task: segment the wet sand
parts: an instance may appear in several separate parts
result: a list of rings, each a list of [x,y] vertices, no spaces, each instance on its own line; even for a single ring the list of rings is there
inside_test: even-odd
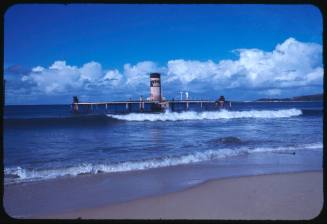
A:
[[[46,216],[45,218],[57,218],[74,219],[78,218],[87,219],[261,219],[306,220],[311,219],[319,215],[323,205],[323,176],[322,172],[302,172],[300,173],[294,173],[276,174],[212,180],[185,190],[158,196],[144,198],[122,203],[89,209],[83,209],[73,212],[69,212]]]

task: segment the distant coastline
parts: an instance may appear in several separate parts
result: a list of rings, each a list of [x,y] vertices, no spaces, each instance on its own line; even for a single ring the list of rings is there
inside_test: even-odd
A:
[[[320,94],[307,95],[301,96],[297,96],[290,98],[261,98],[254,101],[261,102],[273,102],[288,101],[286,102],[293,101],[323,101],[323,95],[322,93]]]

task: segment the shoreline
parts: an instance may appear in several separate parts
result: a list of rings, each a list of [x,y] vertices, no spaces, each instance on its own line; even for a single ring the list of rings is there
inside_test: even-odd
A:
[[[322,165],[321,157],[323,153],[319,151],[301,150],[293,150],[277,151],[268,151],[264,154],[259,151],[254,153],[242,155],[243,154],[227,156],[228,160],[224,158],[219,158],[212,160],[207,160],[185,163],[178,163],[171,165],[170,164],[161,166],[143,167],[131,169],[112,171],[99,171],[95,173],[90,168],[89,172],[83,170],[79,173],[76,174],[54,175],[52,177],[46,178],[39,177],[35,179],[17,180],[4,176],[4,186],[7,187],[15,186],[25,184],[40,184],[53,181],[63,182],[63,181],[82,178],[97,178],[108,177],[114,175],[125,175],[151,172],[175,170],[177,172],[184,169],[197,167],[191,170],[196,172],[204,168],[204,173],[206,168],[212,168],[216,167],[218,169],[215,175],[211,175],[211,177],[205,177],[206,180],[213,179],[218,179],[227,177],[257,175],[275,173],[299,172],[311,170],[320,170]],[[321,143],[313,143],[308,147],[322,147]],[[259,160],[265,160],[270,161],[270,164],[262,163]],[[201,179],[202,174],[200,176],[192,177]],[[280,166],[275,166],[277,162]],[[243,167],[246,163],[247,167]],[[293,155],[290,157],[287,155]],[[76,168],[80,168],[77,165]]]
[[[52,179],[44,181],[36,181],[4,185],[4,207],[7,214],[13,217],[22,218],[34,218],[46,217],[57,214],[67,214],[86,209],[98,208],[111,205],[115,205],[140,199],[160,196],[193,188],[211,180],[224,180],[244,177],[286,173],[318,172],[322,172],[321,156],[321,152],[317,153],[302,151],[294,155],[269,153],[261,154],[255,154],[231,157],[227,160],[220,160],[204,163],[199,163],[143,170],[137,170],[125,172],[111,173],[102,173],[94,175],[82,175]],[[262,161],[270,161],[268,164]]]
[[[6,213],[10,216],[20,218],[38,218],[58,214],[67,214],[86,209],[100,208],[105,206],[114,205],[135,200],[164,195],[189,189],[200,184],[205,183],[209,180],[226,180],[230,178],[238,178],[283,173],[322,172],[321,152],[300,151],[294,155],[269,153],[261,154],[254,154],[231,157],[228,160],[224,159],[211,161],[204,163],[199,163],[143,170],[137,170],[125,172],[111,173],[102,173],[94,175],[82,175],[52,179],[44,181],[36,181],[4,185],[4,200],[3,202]]]
[[[186,189],[161,195],[144,197],[130,201],[109,205],[105,205],[94,208],[82,209],[71,212],[65,212],[33,218],[60,219],[75,219],[79,218],[84,219],[273,219],[297,220],[304,219],[311,219],[319,215],[323,205],[323,198],[322,171],[305,171],[303,172],[296,172],[272,174],[264,174],[252,176],[232,177],[210,180],[190,187]]]

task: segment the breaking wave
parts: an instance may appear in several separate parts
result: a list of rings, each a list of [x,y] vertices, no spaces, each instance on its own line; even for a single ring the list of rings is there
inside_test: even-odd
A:
[[[107,114],[108,117],[114,118],[119,120],[132,121],[168,121],[191,120],[211,120],[224,119],[247,118],[284,118],[302,115],[302,111],[298,109],[284,109],[280,110],[260,110],[238,111],[230,111],[224,110],[216,111],[196,112],[192,111],[177,113],[179,112],[168,112],[155,114],[137,113],[132,113],[124,115],[117,115]]]
[[[86,174],[108,173],[130,171],[173,166],[182,165],[199,162],[218,159],[235,156],[254,153],[273,152],[285,152],[290,151],[294,152],[298,150],[320,150],[324,147],[322,143],[314,143],[298,146],[274,147],[261,147],[252,149],[244,147],[237,149],[229,149],[227,148],[223,149],[199,151],[177,156],[167,156],[159,158],[146,159],[135,161],[127,161],[118,163],[98,164],[84,163],[76,166],[57,169],[38,170],[36,169],[27,169],[20,167],[5,168],[5,177],[7,183],[23,182],[47,179],[51,179],[64,176],[74,176]]]

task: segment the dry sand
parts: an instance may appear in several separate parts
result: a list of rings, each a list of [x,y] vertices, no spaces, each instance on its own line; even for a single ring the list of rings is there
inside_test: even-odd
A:
[[[293,173],[266,175],[215,180],[209,181],[186,190],[165,195],[140,199],[128,202],[97,208],[87,209],[69,213],[58,214],[46,218],[76,218],[80,217],[83,219],[273,219],[294,220],[311,219],[319,215],[323,205],[323,177],[322,172],[305,172],[301,173]]]

